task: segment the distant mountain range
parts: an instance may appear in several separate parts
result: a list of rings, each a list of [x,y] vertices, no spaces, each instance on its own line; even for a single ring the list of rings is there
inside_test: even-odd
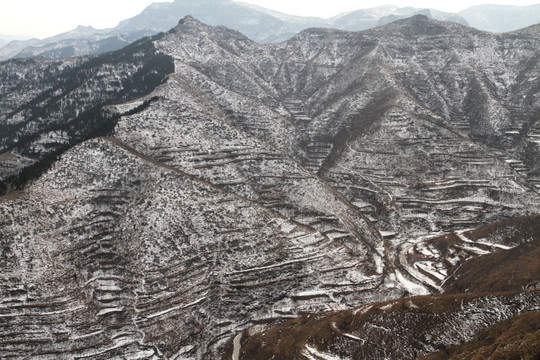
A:
[[[540,4],[534,4],[536,5],[524,6],[498,5],[483,5],[471,7],[460,12],[459,15],[465,19],[471,26],[481,30],[499,33],[512,31],[532,25],[540,22]]]
[[[449,21],[471,26],[482,30],[494,32],[504,32],[516,30],[540,22],[540,5],[520,6],[484,5],[472,7],[457,14],[446,13],[435,9],[425,9],[409,7],[384,6],[348,12],[328,19],[289,15],[257,6],[228,0],[177,0],[170,3],[153,3],[137,16],[123,21],[116,27],[111,29],[95,29],[91,27],[79,27],[69,32],[42,40],[13,41],[0,48],[0,60],[16,57],[24,57],[41,56],[49,58],[62,58],[101,53],[119,49],[139,38],[167,30],[175,26],[182,17],[190,15],[209,25],[221,25],[241,32],[253,40],[263,43],[279,42],[289,39],[295,34],[307,28],[320,27],[354,31],[364,30],[389,23],[396,20],[419,14],[438,20]]]
[[[8,43],[9,42],[16,40],[30,40],[31,38],[31,37],[23,35],[16,35],[0,34],[0,42]]]
[[[41,40],[33,39],[23,41],[19,40],[12,41],[7,45],[0,49],[0,60],[16,57],[22,58],[36,56],[40,56],[48,58],[55,59],[86,55],[97,54],[120,49],[125,46],[138,39],[155,33],[155,31],[147,30],[138,31],[134,30],[128,32],[122,33],[114,29],[96,29],[92,27],[79,26],[74,30]]]
[[[30,37],[24,36],[16,36],[4,34],[0,34],[0,48],[13,41],[20,40],[30,40]]]

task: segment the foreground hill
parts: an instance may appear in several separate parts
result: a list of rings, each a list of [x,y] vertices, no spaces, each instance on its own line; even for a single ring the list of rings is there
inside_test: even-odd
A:
[[[100,138],[83,143],[62,156],[54,168],[21,193],[0,201],[2,254],[1,313],[3,321],[1,358],[31,355],[37,358],[80,357],[107,358],[114,356],[212,358],[217,346],[237,328],[260,323],[269,323],[305,312],[322,311],[328,306],[339,308],[374,295],[366,291],[374,288],[381,280],[381,275],[370,262],[374,255],[356,239],[323,233],[309,226],[300,224],[260,205],[144,156],[114,139]],[[323,301],[313,301],[312,289],[321,287],[327,293]],[[362,276],[371,268],[371,276]],[[361,236],[370,236],[365,229]]]
[[[447,359],[451,356],[459,354],[464,357],[478,355],[482,358],[522,358],[533,359],[539,354],[538,341],[538,328],[539,290],[520,293],[492,294],[488,296],[470,294],[416,297],[366,305],[347,311],[323,315],[306,316],[254,334],[244,333],[236,349],[240,355],[237,359],[309,359],[414,359],[430,353],[442,351],[425,358],[432,359]],[[222,359],[230,359],[234,345],[229,343],[228,350]],[[514,328],[517,333],[512,333],[505,325]]]
[[[416,358],[429,359],[469,359],[473,358],[506,359],[512,358],[535,359],[540,355],[540,308],[538,287],[540,239],[538,228],[538,216],[492,224],[496,231],[488,233],[491,240],[499,234],[511,234],[512,239],[498,244],[522,243],[511,250],[500,249],[492,254],[472,258],[456,267],[444,286],[445,292],[454,292],[458,283],[460,288],[468,288],[465,293],[422,296],[365,305],[350,310],[316,315],[308,315],[256,333],[246,332],[236,347],[240,359],[350,359],[381,358],[404,359]],[[472,237],[487,233],[485,227],[467,233]],[[438,248],[442,239],[437,238],[427,242]],[[232,341],[228,347],[226,359],[233,350]],[[481,244],[485,244],[488,239],[482,238]]]
[[[328,310],[345,311],[369,303],[378,303],[369,312],[352,314],[362,320],[375,316],[385,329],[408,314],[404,297],[444,292],[445,280],[462,290],[468,287],[449,275],[468,258],[517,245],[494,240],[479,241],[465,230],[498,221],[539,213],[538,74],[538,27],[510,34],[495,35],[417,15],[363,33],[311,28],[280,44],[257,44],[238,32],[222,27],[210,27],[187,16],[172,30],[108,54],[65,60],[12,60],[0,64],[0,136],[3,196],[0,202],[1,281],[0,294],[4,339],[0,357],[33,356],[37,358],[110,357],[210,359],[222,358],[225,346],[247,341],[238,334],[260,334],[287,319]],[[438,327],[454,317],[456,340],[437,342],[428,339],[414,348],[401,346],[411,338],[392,343],[407,357],[435,351],[440,344],[453,345],[473,339],[482,329],[467,317],[477,312],[487,326],[539,307],[533,275],[527,291],[441,296],[450,313],[436,319]],[[425,240],[441,236],[453,239],[446,253]],[[300,342],[284,349],[314,356],[324,348],[294,348]],[[433,296],[412,303],[433,312]],[[390,305],[403,310],[396,317],[386,316]],[[379,357],[381,347],[368,351]],[[459,301],[469,304],[464,314]],[[359,335],[350,338],[357,348]]]

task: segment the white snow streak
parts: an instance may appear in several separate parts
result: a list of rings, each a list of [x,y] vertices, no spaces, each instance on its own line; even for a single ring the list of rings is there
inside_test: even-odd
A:
[[[395,273],[397,278],[397,279],[408,292],[414,295],[427,295],[430,293],[426,288],[407,279],[406,279],[397,269]],[[415,275],[420,275],[426,283],[431,284],[429,285],[435,286],[432,281],[418,272],[417,273],[417,270]]]
[[[232,360],[239,360],[239,358],[241,346],[240,342],[242,338],[242,332],[238,333],[240,334],[237,334],[233,341],[233,349]]]
[[[317,349],[306,344],[305,349],[307,349],[302,352],[302,355],[306,356],[308,359],[313,360],[345,360],[348,358],[341,358],[337,356],[326,354],[318,351]]]

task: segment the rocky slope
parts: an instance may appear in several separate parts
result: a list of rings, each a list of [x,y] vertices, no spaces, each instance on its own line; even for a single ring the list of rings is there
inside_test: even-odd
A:
[[[349,306],[365,297],[374,297],[368,290],[381,281],[373,264],[372,276],[362,276],[369,270],[373,255],[355,239],[337,239],[332,235],[298,223],[258,204],[142,155],[115,139],[99,138],[84,143],[71,150],[48,172],[19,195],[2,199],[0,204],[2,249],[1,316],[3,320],[1,357],[66,358],[83,357],[110,358],[116,355],[144,358],[213,358],[217,347],[239,328],[272,322],[302,313]]]
[[[473,230],[466,233],[472,238],[479,238],[464,245],[442,238],[427,240],[422,245],[426,256],[415,259],[418,264],[428,265],[436,259],[450,259],[449,251],[452,247],[471,252],[468,260],[458,262],[445,282],[444,289],[447,294],[432,296],[422,296],[364,305],[350,310],[314,315],[308,315],[256,333],[247,331],[238,344],[229,343],[227,352],[223,359],[229,358],[235,347],[240,359],[358,359],[373,358],[410,359],[414,358],[431,359],[506,359],[510,358],[535,359],[540,353],[539,311],[540,307],[538,286],[540,239],[538,229],[538,216],[516,219]],[[478,256],[478,252],[471,251],[475,246],[489,249],[489,241],[497,241],[498,249],[491,254]],[[509,251],[507,246],[517,243],[521,243]],[[429,257],[425,253],[429,247],[431,251]]]
[[[77,143],[94,136],[108,134],[114,126],[114,119],[105,118],[101,111],[104,104],[122,101],[150,93],[174,67],[172,59],[162,54],[158,54],[150,39],[145,39],[108,56],[56,61],[29,59],[20,59],[0,64],[0,95],[0,149],[2,161],[0,165],[0,192],[5,192],[7,184],[16,188],[24,185],[26,180],[40,174],[61,153]]]
[[[355,33],[321,29],[304,32],[284,44],[261,46],[233,32],[226,33],[218,28],[207,28],[190,19],[180,25],[175,36],[166,38],[157,45],[176,59],[176,75],[195,81],[196,85],[235,126],[283,150],[313,172],[317,172],[359,209],[380,223],[380,229],[406,237],[495,221],[501,216],[517,216],[528,208],[534,213],[538,207],[536,158],[538,146],[534,139],[538,98],[534,90],[538,85],[537,68],[529,65],[537,55],[538,41],[529,35],[496,36],[477,32],[455,24],[434,22],[419,16],[375,30]],[[506,53],[503,44],[510,40],[521,49]],[[193,83],[184,83],[184,93],[192,93]],[[517,77],[530,79],[523,84]]]
[[[425,321],[425,313],[410,314],[403,296],[441,292],[457,266],[470,257],[518,244],[489,239],[481,242],[465,230],[492,222],[540,212],[537,127],[539,98],[538,27],[503,35],[488,34],[459,25],[417,16],[361,33],[311,28],[280,44],[258,44],[232,29],[207,26],[188,16],[172,30],[110,54],[62,61],[14,60],[0,64],[0,118],[2,182],[6,195],[0,201],[1,278],[0,307],[4,321],[1,357],[68,358],[221,358],[227,341],[232,352],[246,328],[253,339],[287,318],[329,310],[342,310],[384,300],[365,313],[348,310],[346,317],[388,328],[404,315]],[[414,356],[472,339],[484,328],[525,311],[539,311],[534,274],[528,291],[482,296],[468,294],[445,297],[449,317],[436,317],[441,331],[446,320],[456,317],[454,332],[438,342],[427,340],[411,350],[394,341],[400,356]],[[303,358],[321,358],[322,343],[311,346],[306,339],[283,349],[292,352],[297,344]],[[425,240],[444,234],[453,240],[445,252]],[[338,350],[344,354],[360,345],[354,334]],[[433,296],[413,303],[432,313]],[[486,326],[476,327],[467,316],[479,313]],[[381,348],[374,346],[369,353],[382,357]],[[345,330],[341,321],[332,339]],[[400,314],[386,316],[394,305]]]

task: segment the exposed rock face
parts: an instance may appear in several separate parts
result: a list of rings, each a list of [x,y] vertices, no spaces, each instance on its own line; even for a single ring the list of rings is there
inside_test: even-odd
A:
[[[96,57],[54,62],[22,60],[0,63],[1,91],[2,176],[9,195],[0,200],[2,282],[0,308],[7,325],[2,357],[32,354],[37,357],[221,358],[224,344],[247,327],[252,333],[290,317],[331,309],[342,310],[365,303],[439,291],[449,271],[442,265],[430,274],[407,260],[422,237],[479,226],[491,221],[539,212],[537,117],[539,101],[538,28],[507,35],[489,35],[458,25],[418,16],[360,33],[323,29],[306,30],[284,44],[259,45],[236,31],[205,25],[189,17],[168,33],[136,43],[121,51]],[[517,301],[514,294],[489,302],[489,306]],[[509,316],[537,307],[534,292],[527,308],[514,309]],[[35,180],[20,193],[9,192],[29,179]],[[24,74],[43,73],[34,82],[24,81]],[[27,174],[31,169],[46,173],[37,179]],[[52,159],[62,152],[61,158],[47,171]],[[424,346],[422,353],[437,349]]]

